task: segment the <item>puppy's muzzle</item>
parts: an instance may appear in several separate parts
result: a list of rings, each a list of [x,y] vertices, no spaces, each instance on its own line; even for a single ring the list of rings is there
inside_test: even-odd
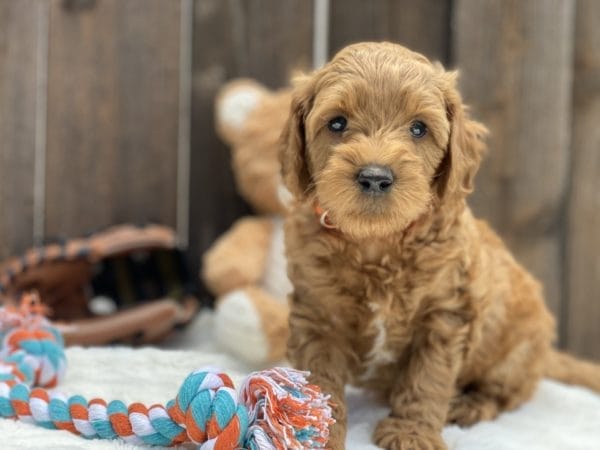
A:
[[[362,192],[366,194],[375,195],[381,195],[389,192],[390,191],[394,181],[393,173],[389,167],[377,165],[367,165],[358,172],[356,180]]]

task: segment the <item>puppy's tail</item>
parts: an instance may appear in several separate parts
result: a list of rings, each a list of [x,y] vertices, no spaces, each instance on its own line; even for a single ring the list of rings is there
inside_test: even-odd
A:
[[[545,370],[545,376],[569,384],[585,386],[595,391],[600,392],[600,364],[597,364],[583,360],[577,358],[564,352],[553,349],[549,357]]]

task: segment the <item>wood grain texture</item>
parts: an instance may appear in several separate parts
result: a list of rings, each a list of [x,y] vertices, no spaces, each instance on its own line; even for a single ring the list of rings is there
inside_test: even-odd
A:
[[[500,1],[458,0],[454,6],[453,29],[453,49],[456,64],[462,72],[461,89],[468,103],[473,106],[474,115],[490,127],[489,153],[476,181],[476,190],[470,201],[477,214],[489,220],[505,239],[520,261],[544,283],[548,304],[556,314],[560,312],[565,268],[562,251],[564,200],[567,188],[571,112],[572,40],[574,21],[574,1],[562,0]]]
[[[0,0],[0,259],[19,252],[32,245],[33,233],[33,186],[35,143],[36,88],[37,13],[37,2],[32,0],[17,1],[9,0]]]
[[[575,55],[572,144],[572,170],[570,180],[571,187],[568,202],[569,207],[567,245],[569,303],[566,310],[568,319],[566,330],[568,348],[582,355],[600,359],[600,328],[598,324],[600,319],[600,217],[600,29],[597,24],[600,13],[600,3],[595,0],[578,0],[577,5],[575,35]]]
[[[451,0],[422,0],[417,2],[412,0],[379,0],[375,1],[353,0],[331,0],[330,33],[330,55],[334,54],[340,49],[352,42],[390,40],[400,43],[433,59],[448,63],[450,59],[450,22]]]
[[[249,2],[234,0],[226,2],[219,0],[196,0],[195,4],[194,23],[193,90],[191,145],[192,149],[191,178],[190,245],[193,267],[197,269],[200,256],[217,237],[230,227],[234,220],[250,211],[238,195],[231,170],[229,149],[216,137],[213,116],[213,106],[215,94],[220,86],[229,79],[237,77],[252,77],[273,88],[282,87],[287,83],[290,72],[296,68],[310,68],[312,49],[312,2],[300,0],[260,0]]]
[[[180,3],[175,1],[149,0],[100,0],[88,2],[66,2],[55,0],[51,3],[48,92],[46,236],[80,234],[112,223],[153,221],[175,226],[176,202]]]

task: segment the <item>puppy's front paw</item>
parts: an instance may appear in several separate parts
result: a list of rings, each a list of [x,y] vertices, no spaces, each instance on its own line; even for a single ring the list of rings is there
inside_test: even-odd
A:
[[[379,422],[375,430],[373,437],[375,444],[387,450],[447,450],[446,446],[438,433],[434,433],[421,427],[413,422],[390,417]]]

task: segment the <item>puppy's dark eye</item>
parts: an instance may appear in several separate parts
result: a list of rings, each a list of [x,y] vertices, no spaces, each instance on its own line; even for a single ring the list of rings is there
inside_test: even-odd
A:
[[[341,132],[345,130],[347,125],[347,120],[345,117],[341,116],[337,116],[329,121],[328,124],[328,129],[333,132]]]
[[[427,127],[423,122],[419,121],[415,121],[410,125],[409,130],[412,136],[416,138],[422,138],[427,132]]]

